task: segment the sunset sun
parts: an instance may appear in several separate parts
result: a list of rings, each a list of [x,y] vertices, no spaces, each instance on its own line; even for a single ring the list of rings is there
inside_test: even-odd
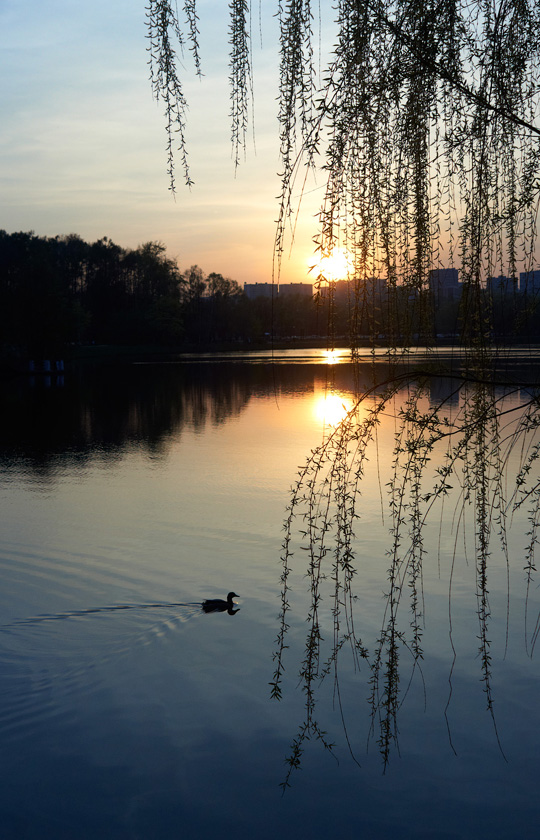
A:
[[[335,248],[329,253],[322,255],[314,255],[309,262],[309,271],[317,277],[321,277],[328,282],[332,282],[346,278],[352,272],[352,260],[350,255],[343,248]]]

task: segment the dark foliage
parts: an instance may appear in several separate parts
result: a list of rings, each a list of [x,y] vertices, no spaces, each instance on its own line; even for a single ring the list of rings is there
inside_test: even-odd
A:
[[[175,261],[167,256],[162,243],[148,242],[133,250],[120,247],[106,237],[89,244],[76,235],[43,238],[32,233],[0,231],[0,347],[3,351],[38,358],[59,356],[70,345],[91,344],[134,345],[152,344],[178,347],[226,342],[250,342],[295,336],[326,335],[325,313],[314,301],[288,296],[286,300],[265,298],[248,299],[236,281],[212,271],[208,276],[196,265],[182,272]]]

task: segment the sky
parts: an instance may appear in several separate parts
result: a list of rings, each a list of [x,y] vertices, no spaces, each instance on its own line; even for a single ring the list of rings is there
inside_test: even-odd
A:
[[[262,46],[258,20],[253,21],[253,53],[255,84],[255,144],[250,140],[246,162],[235,172],[231,154],[228,91],[228,3],[224,0],[199,0],[200,32],[203,80],[196,79],[189,55],[184,60],[185,91],[189,106],[187,134],[193,188],[184,187],[178,165],[176,200],[168,189],[164,108],[153,100],[148,75],[144,0],[46,0],[0,0],[0,228],[8,232],[33,231],[42,237],[76,233],[89,242],[106,236],[122,247],[133,248],[147,241],[161,241],[182,269],[197,263],[206,273],[215,271],[241,282],[270,282],[279,188],[279,147],[277,113],[277,28],[273,0],[262,1]],[[312,282],[307,266],[313,261],[315,220],[322,188],[310,182],[292,253],[287,252],[282,265],[281,282]],[[259,15],[259,4],[254,0],[254,14]]]

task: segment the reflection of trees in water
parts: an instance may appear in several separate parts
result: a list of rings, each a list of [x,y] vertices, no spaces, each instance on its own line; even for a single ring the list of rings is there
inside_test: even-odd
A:
[[[539,429],[540,388],[513,386],[508,374],[502,379],[487,369],[456,372],[435,384],[429,376],[402,370],[386,380],[386,389],[367,389],[343,422],[314,450],[299,475],[288,510],[282,556],[281,622],[277,642],[272,696],[281,698],[293,608],[290,576],[299,574],[294,554],[307,557],[308,601],[306,620],[308,628],[302,658],[296,665],[305,699],[305,716],[293,741],[285,787],[300,761],[307,740],[318,739],[330,750],[331,746],[317,716],[324,683],[332,681],[335,700],[343,714],[338,676],[346,671],[362,672],[361,697],[368,697],[370,736],[376,740],[385,766],[398,743],[398,713],[415,677],[421,680],[424,655],[426,558],[435,555],[428,528],[434,522],[439,535],[446,528],[454,544],[449,567],[449,641],[455,657],[452,623],[453,578],[456,561],[464,552],[474,571],[476,634],[471,641],[478,658],[478,676],[498,741],[492,673],[492,621],[490,587],[502,561],[509,584],[514,558],[508,546],[512,519],[522,513],[527,525],[518,522],[519,570],[523,569],[527,654],[532,655],[540,630],[540,615],[531,601],[535,577],[535,549],[540,533]],[[388,542],[379,592],[383,593],[377,637],[369,642],[361,635],[365,563],[363,567],[362,495],[370,460],[377,463],[378,480]],[[385,434],[384,418],[390,418],[393,428],[392,457],[379,458],[380,436]]]
[[[64,387],[46,387],[39,378],[32,387],[26,380],[19,380],[16,387],[10,390],[0,424],[2,444],[1,458],[5,466],[25,462],[34,470],[46,474],[55,467],[59,458],[64,462],[83,462],[92,457],[117,458],[130,447],[136,446],[156,458],[165,453],[172,438],[179,435],[185,427],[202,429],[208,424],[217,424],[242,412],[250,399],[251,389],[248,379],[218,373],[212,366],[137,365],[120,367],[104,367],[67,374]]]
[[[252,397],[312,391],[315,383],[325,376],[325,366],[218,363],[205,362],[176,364],[104,366],[68,372],[63,387],[55,386],[55,379],[47,388],[45,379],[36,378],[33,384],[23,376],[15,382],[4,383],[4,409],[0,416],[0,465],[4,468],[22,468],[37,475],[52,476],[60,464],[87,462],[90,458],[119,459],[129,448],[136,447],[152,457],[165,457],[171,442],[187,428],[201,432],[209,425],[219,425],[242,413]]]

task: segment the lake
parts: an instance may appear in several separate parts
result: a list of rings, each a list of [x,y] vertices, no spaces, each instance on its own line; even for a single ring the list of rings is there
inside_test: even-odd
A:
[[[1,674],[0,721],[1,738],[0,837],[4,840],[169,840],[186,837],[295,838],[485,838],[536,837],[540,820],[540,668],[530,648],[540,608],[538,583],[533,581],[526,599],[524,548],[528,524],[523,510],[514,515],[507,557],[494,547],[489,575],[492,714],[488,711],[478,651],[477,583],[469,521],[460,530],[455,504],[447,503],[426,525],[423,570],[423,660],[417,668],[405,650],[400,661],[399,736],[385,765],[378,747],[377,717],[371,717],[369,658],[359,664],[344,652],[338,669],[317,686],[317,722],[324,734],[303,743],[300,768],[292,772],[285,793],[281,787],[306,709],[299,673],[302,668],[310,602],[309,557],[298,542],[293,556],[282,699],[270,699],[281,599],[283,525],[298,470],[370,383],[370,367],[353,368],[344,352],[292,351],[183,358],[172,363],[87,366],[56,377],[19,378],[3,383],[0,455]],[[367,651],[375,650],[384,618],[390,538],[385,490],[398,418],[408,395],[403,391],[388,407],[377,431],[377,455],[367,463],[356,531],[355,623]],[[452,379],[435,382],[424,403],[445,399],[450,414],[460,403]],[[229,590],[238,593],[234,610],[204,612],[204,599],[225,598]],[[327,642],[334,631],[331,599],[321,599],[320,622]],[[524,457],[521,451],[509,455],[509,472],[516,471]],[[526,392],[511,392],[509,407],[527,399]],[[359,410],[375,404],[370,396]]]

